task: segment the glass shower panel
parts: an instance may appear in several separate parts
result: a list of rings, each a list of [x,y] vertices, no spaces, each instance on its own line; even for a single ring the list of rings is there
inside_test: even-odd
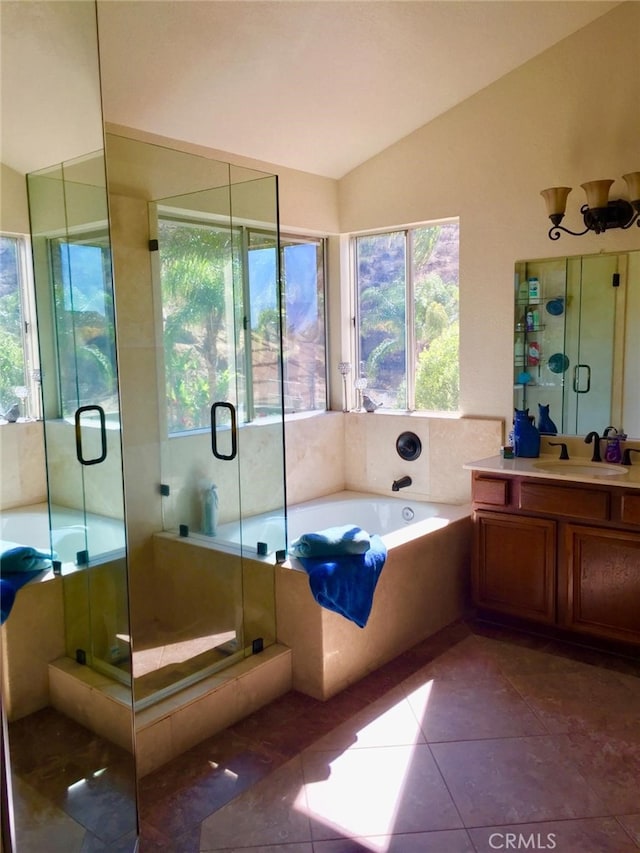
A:
[[[246,421],[253,426],[240,432],[240,476],[241,480],[243,545],[245,553],[254,554],[259,548],[274,556],[286,548],[285,523],[285,471],[283,434],[284,420],[283,366],[283,298],[281,288],[281,251],[277,204],[278,194],[277,179],[274,175],[257,179],[238,167],[231,167],[231,207],[233,223],[243,227],[244,234],[242,262],[239,266],[243,276],[245,303],[242,321],[237,324],[237,348],[245,353],[247,406]],[[244,523],[244,519],[267,514],[269,520],[260,533],[264,539],[259,546],[252,522]],[[269,436],[269,453],[261,453],[258,446]]]
[[[87,550],[82,468],[75,464],[75,446],[73,429],[62,420],[58,335],[56,329],[56,318],[62,311],[56,306],[54,289],[52,285],[50,244],[55,234],[59,237],[67,233],[63,164],[27,176],[38,325],[39,348],[42,367],[42,386],[45,439],[51,452],[47,464],[51,545],[63,564],[75,565],[77,553]]]
[[[122,467],[113,295],[103,152],[99,152],[28,176],[28,182],[41,358],[51,543],[60,560],[64,577],[66,643],[68,656],[96,667],[105,666],[127,684],[129,680],[129,642]]]
[[[614,333],[616,318],[616,289],[613,285],[613,275],[618,271],[618,258],[615,254],[568,259],[567,302],[566,354],[570,361],[569,378],[570,387],[565,397],[567,431],[581,436],[595,429],[601,434],[610,423],[612,407],[612,383],[614,359]]]
[[[527,409],[538,421],[540,405],[548,407],[549,416],[560,433],[566,431],[566,395],[570,392],[569,367],[565,352],[565,339],[572,320],[567,309],[567,262],[565,258],[518,262],[515,270],[514,361],[514,408]],[[529,296],[529,281],[535,282],[538,296]]]

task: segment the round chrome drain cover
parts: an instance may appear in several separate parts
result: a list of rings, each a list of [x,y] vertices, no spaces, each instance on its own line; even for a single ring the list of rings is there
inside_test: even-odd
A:
[[[415,514],[412,508],[406,505],[402,510],[402,515],[403,519],[408,522],[414,519]]]

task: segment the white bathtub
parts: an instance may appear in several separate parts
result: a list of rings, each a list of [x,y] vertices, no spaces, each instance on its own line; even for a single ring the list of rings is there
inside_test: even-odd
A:
[[[417,502],[401,496],[390,498],[357,493],[343,492],[289,509],[290,540],[303,533],[339,524],[356,524],[369,532],[381,535],[389,551],[375,592],[371,614],[364,629],[319,605],[311,594],[307,575],[295,557],[276,567],[276,620],[278,641],[292,649],[293,688],[324,701],[365,675],[463,616],[469,601],[471,542],[470,506]]]
[[[4,543],[25,545],[48,551],[52,546],[63,564],[76,564],[80,553],[88,550],[90,561],[123,551],[125,547],[124,523],[120,520],[56,506],[52,506],[52,521],[54,526],[49,536],[49,511],[47,502],[4,510],[0,514],[0,540]]]
[[[348,524],[358,526],[369,533],[381,535],[389,549],[445,526],[449,523],[469,515],[469,506],[422,502],[408,499],[402,496],[388,498],[364,493],[344,491],[321,498],[288,507],[287,526],[289,544],[304,533],[316,532],[330,527]],[[272,553],[285,548],[284,515],[279,513],[266,513],[242,519],[242,529],[238,523],[220,524],[216,537],[207,537],[211,544],[238,549],[242,541],[244,552],[256,553],[258,541],[267,543],[267,552]]]

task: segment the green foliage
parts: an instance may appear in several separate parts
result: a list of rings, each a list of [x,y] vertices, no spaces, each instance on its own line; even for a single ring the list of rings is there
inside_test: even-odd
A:
[[[229,367],[224,356],[224,346],[226,342],[226,286],[231,277],[238,282],[239,250],[234,244],[237,236],[227,230],[162,221],[160,236],[162,298],[163,304],[166,389],[168,405],[169,431],[177,431],[205,427],[210,423],[210,399],[225,399],[229,390]]]
[[[416,350],[416,409],[456,410],[457,406],[458,367],[457,334],[459,314],[459,291],[457,277],[457,235],[451,230],[457,226],[431,226],[411,230],[409,244],[412,250],[412,264],[414,304],[414,331]],[[405,242],[402,231],[358,239],[358,271],[360,330],[360,350],[370,388],[385,394],[387,406],[401,407],[406,405],[405,348]]]
[[[416,374],[416,408],[433,411],[456,411],[458,407],[459,393],[459,335],[458,324],[447,327],[431,344],[429,348],[422,351],[419,356]]]
[[[21,340],[15,336],[7,333],[0,336],[0,412],[5,412],[17,400],[14,388],[24,384],[24,361]]]
[[[0,235],[0,412],[4,412],[17,401],[14,388],[25,383],[24,371],[25,367],[22,340],[22,318],[19,287],[16,238]]]
[[[21,332],[21,310],[19,292],[16,291],[0,297],[0,328],[3,334],[10,334],[19,339]]]

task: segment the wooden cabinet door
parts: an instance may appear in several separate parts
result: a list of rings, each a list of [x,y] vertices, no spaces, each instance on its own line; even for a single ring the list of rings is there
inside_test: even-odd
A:
[[[545,623],[554,623],[556,614],[555,583],[556,537],[556,523],[547,519],[523,517],[494,512],[476,511],[473,575],[473,589],[474,603],[479,607]]]
[[[566,606],[560,616],[564,625],[574,630],[611,639],[640,644],[640,535],[629,532],[593,528],[567,523],[564,538],[564,550]]]

